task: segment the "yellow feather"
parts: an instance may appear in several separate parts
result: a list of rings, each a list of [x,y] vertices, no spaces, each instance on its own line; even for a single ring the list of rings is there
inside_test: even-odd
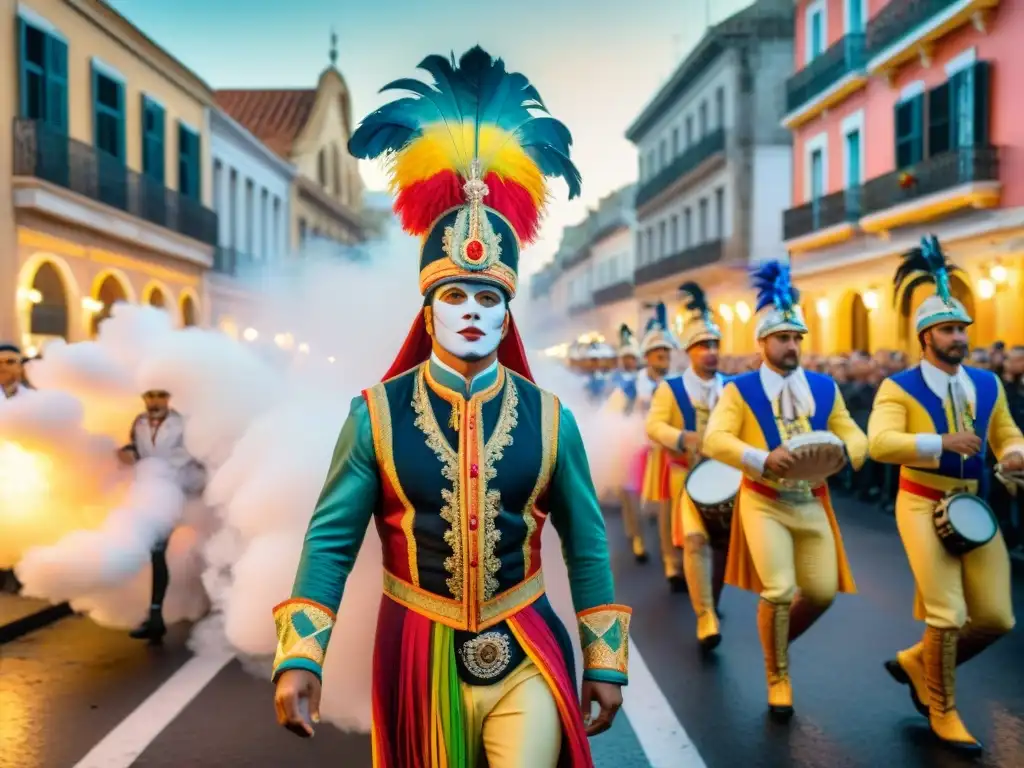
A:
[[[390,188],[393,193],[445,171],[454,171],[467,178],[469,172],[469,164],[474,155],[474,132],[472,122],[462,124],[462,131],[453,131],[445,124],[430,126],[421,136],[398,153],[390,167]],[[527,190],[539,208],[547,198],[545,178],[539,168],[508,132],[494,126],[484,126],[480,134],[480,156],[483,176],[493,171],[504,179],[516,182]]]

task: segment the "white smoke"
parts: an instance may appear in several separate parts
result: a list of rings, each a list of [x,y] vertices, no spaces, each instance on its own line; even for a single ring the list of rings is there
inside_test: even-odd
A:
[[[306,528],[322,486],[340,428],[360,390],[379,381],[397,353],[421,303],[416,286],[418,243],[397,232],[372,248],[368,263],[321,259],[293,263],[264,282],[273,286],[238,324],[258,331],[254,342],[237,342],[221,333],[197,329],[173,330],[165,314],[150,308],[119,306],[102,326],[98,341],[47,348],[44,361],[33,363],[29,375],[41,390],[35,395],[76,411],[58,420],[38,413],[28,418],[35,430],[12,431],[15,441],[29,441],[70,479],[66,456],[89,455],[78,463],[96,484],[109,475],[119,491],[93,522],[32,543],[17,569],[28,593],[66,600],[101,624],[123,627],[141,620],[149,600],[149,547],[173,527],[167,554],[172,578],[164,612],[167,620],[205,618],[193,631],[191,643],[196,651],[226,647],[243,656],[254,673],[266,674],[276,646],[272,607],[290,596]],[[347,586],[332,641],[325,667],[323,718],[343,728],[369,728],[371,659],[381,580],[381,546],[371,523]],[[140,391],[165,388],[185,420],[186,447],[208,470],[204,499],[185,502],[156,466],[140,463],[131,482],[115,464],[114,448],[127,439],[128,426],[141,408]],[[556,391],[576,414],[596,476],[610,472],[623,442],[613,435],[622,425],[586,403],[581,378],[532,357],[539,383]],[[544,532],[546,582],[553,605],[574,635],[576,619],[569,594],[567,572],[551,525]],[[0,504],[0,542],[9,526],[9,512]]]

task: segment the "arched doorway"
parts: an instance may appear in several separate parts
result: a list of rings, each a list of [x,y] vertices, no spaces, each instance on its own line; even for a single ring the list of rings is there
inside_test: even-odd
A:
[[[870,328],[870,316],[861,294],[857,293],[851,297],[850,314],[850,351],[861,351],[871,354]]]
[[[899,303],[900,311],[900,335],[905,351],[909,354],[915,355],[921,352],[914,322],[914,314],[923,301],[935,293],[934,283],[928,282],[916,286],[912,293],[904,291]],[[963,304],[969,316],[975,317],[975,303],[973,293],[970,287],[962,277],[954,274],[950,276],[950,287],[952,295]],[[975,343],[975,326],[968,326],[968,338],[972,348]]]
[[[195,303],[193,299],[190,295],[186,294],[181,298],[181,309],[182,323],[184,327],[196,326],[196,316],[197,312]]]
[[[67,340],[69,331],[69,313],[67,291],[63,280],[55,265],[49,261],[43,261],[33,277],[32,289],[38,293],[39,301],[34,303],[31,309],[29,331],[34,346],[41,347],[45,341],[55,338]]]
[[[108,274],[103,280],[99,287],[94,298],[102,304],[102,308],[93,314],[91,325],[91,335],[95,337],[101,322],[110,316],[114,303],[128,301],[127,293],[124,286],[120,280],[112,274]]]
[[[157,286],[153,286],[148,295],[146,303],[152,307],[161,308],[166,308],[166,297],[162,289]]]

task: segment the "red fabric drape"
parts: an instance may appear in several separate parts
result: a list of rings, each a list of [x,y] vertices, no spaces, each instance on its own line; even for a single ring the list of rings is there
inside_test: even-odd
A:
[[[427,331],[422,309],[418,314],[406,339],[396,358],[382,380],[386,380],[405,372],[429,359],[432,347],[432,341]],[[510,312],[508,332],[498,347],[498,359],[501,364],[532,382],[534,382],[525,351],[514,319]]]

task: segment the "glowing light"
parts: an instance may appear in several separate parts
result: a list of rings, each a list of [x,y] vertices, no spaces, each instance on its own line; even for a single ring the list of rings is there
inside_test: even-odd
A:
[[[257,330],[251,327],[247,327],[243,332],[242,336],[246,341],[253,342],[260,336]]]
[[[329,356],[327,359],[329,363],[333,363],[332,364],[336,362],[336,358],[333,356]]]
[[[983,278],[978,281],[978,293],[980,298],[985,299],[989,299],[993,297],[995,293],[995,285],[991,280]]]
[[[736,316],[740,319],[741,322],[745,323],[751,318],[751,310],[749,305],[745,301],[736,302],[735,309]]]
[[[105,306],[104,303],[91,297],[86,297],[81,300],[81,305],[84,310],[91,313],[97,313],[102,312]]]
[[[816,310],[819,317],[824,318],[829,317],[830,307],[827,299],[822,298],[817,300],[816,305]]]
[[[41,292],[35,289],[19,288],[17,294],[18,299],[26,303],[37,304],[41,303],[43,299]]]
[[[287,350],[294,347],[294,337],[289,333],[279,333],[274,336],[274,342],[279,348]]]
[[[34,357],[39,353],[38,347],[34,346],[29,346],[26,350],[26,355],[29,357]]]
[[[877,309],[879,305],[879,298],[877,292],[872,290],[867,290],[862,296],[862,300],[866,309],[873,311]]]
[[[995,264],[990,270],[990,277],[993,282],[998,285],[1006,282],[1008,278],[1008,271],[1002,264]]]
[[[718,309],[718,313],[722,318],[727,323],[732,321],[734,316],[732,307],[729,305],[724,303],[719,305]]]
[[[221,317],[218,323],[218,326],[221,331],[230,338],[237,340],[239,335],[238,329],[237,325],[233,319],[229,317]]]
[[[300,343],[298,346],[298,352],[305,354],[309,354],[310,348],[307,343]]]
[[[28,451],[14,443],[3,441],[0,445],[0,506],[7,522],[18,518],[34,516],[46,498],[50,488],[49,476],[51,465],[49,458],[41,454]]]

